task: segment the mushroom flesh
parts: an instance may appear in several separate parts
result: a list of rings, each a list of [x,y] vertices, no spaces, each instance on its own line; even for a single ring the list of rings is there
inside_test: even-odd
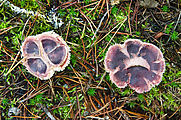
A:
[[[62,37],[52,31],[48,32],[45,32],[41,34],[39,34],[35,36],[28,36],[24,41],[21,47],[22,56],[24,57],[23,65],[26,66],[27,70],[32,74],[37,77],[43,80],[44,80],[48,79],[52,77],[55,71],[61,71],[65,69],[65,68],[69,63],[70,55],[69,50],[70,52],[70,49],[66,43],[62,38]]]
[[[165,67],[165,63],[162,52],[161,52],[159,48],[152,44],[143,42],[137,39],[127,39],[124,44],[117,44],[110,47],[107,52],[106,55],[104,63],[105,63],[105,67],[106,71],[110,73],[110,78],[114,84],[115,83],[119,88],[123,88],[128,85],[138,93],[148,92],[153,86],[157,85],[161,82],[162,78],[162,74],[164,73]]]

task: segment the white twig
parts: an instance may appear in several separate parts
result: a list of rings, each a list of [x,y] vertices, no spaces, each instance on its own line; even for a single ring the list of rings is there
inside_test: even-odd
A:
[[[92,36],[92,41],[94,39],[101,25],[101,24],[105,17],[108,13],[108,11],[107,11],[102,18],[97,28],[93,37]],[[93,45],[93,44],[92,43],[92,45]]]
[[[0,5],[1,6],[4,4],[11,8],[11,10],[18,14],[20,13],[22,14],[26,14],[28,16],[36,16],[36,15],[41,18],[45,19],[46,21],[51,23],[54,24],[54,28],[57,29],[57,28],[62,26],[63,22],[62,23],[62,19],[57,16],[55,15],[57,15],[53,9],[49,13],[47,16],[41,14],[36,11],[35,12],[33,11],[29,11],[25,9],[18,7],[6,0],[0,0],[0,2],[2,2]]]

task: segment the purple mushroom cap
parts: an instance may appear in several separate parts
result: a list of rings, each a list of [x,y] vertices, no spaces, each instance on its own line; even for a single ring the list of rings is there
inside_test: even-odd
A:
[[[45,32],[41,34],[39,34],[35,36],[28,36],[23,43],[21,47],[22,56],[24,57],[23,65],[25,65],[28,71],[35,76],[43,80],[44,80],[48,79],[52,77],[55,71],[57,71],[64,70],[67,65],[69,64],[70,54],[69,52],[70,50],[66,43],[62,38],[62,37],[52,31],[48,32]]]
[[[161,52],[159,48],[154,45],[149,43],[145,43],[137,39],[127,39],[124,44],[118,44],[111,46],[106,54],[105,63],[105,67],[106,71],[110,73],[110,78],[114,84],[115,83],[119,88],[123,88],[128,85],[138,93],[148,92],[153,86],[157,85],[161,82],[162,78],[162,74],[164,73],[165,67],[165,63],[162,52]]]

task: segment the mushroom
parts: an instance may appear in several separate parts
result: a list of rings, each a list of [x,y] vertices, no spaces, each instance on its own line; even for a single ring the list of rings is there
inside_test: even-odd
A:
[[[52,31],[48,31],[50,32],[45,32],[41,34],[39,34],[35,36],[28,36],[23,42],[21,47],[22,57],[24,57],[23,65],[26,66],[27,70],[32,74],[37,77],[43,80],[44,80],[48,79],[52,77],[55,71],[61,71],[65,69],[65,67],[69,64],[70,56],[70,52],[69,54],[70,49],[66,43],[62,38],[62,37]]]
[[[164,73],[165,67],[165,63],[162,52],[161,52],[159,48],[152,44],[143,42],[137,39],[127,39],[124,44],[118,44],[111,46],[108,50],[106,54],[105,60],[104,62],[106,71],[110,73],[110,78],[112,82],[116,84],[116,86],[120,88],[124,88],[128,85],[138,93],[148,92],[153,87],[161,82],[162,78],[162,74]]]

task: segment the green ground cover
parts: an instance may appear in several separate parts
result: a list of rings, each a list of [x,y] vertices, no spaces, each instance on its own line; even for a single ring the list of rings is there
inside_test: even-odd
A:
[[[141,5],[138,1],[126,0],[118,0],[118,4],[113,4],[116,0],[74,0],[64,1],[52,0],[13,0],[9,1],[5,0],[0,0],[0,120],[7,119],[11,120],[14,119],[66,119],[70,118],[75,119],[147,119],[173,119],[177,120],[181,118],[181,39],[180,35],[181,27],[180,13],[181,1],[179,0],[174,1],[168,0],[159,0],[157,6],[150,8],[150,5]],[[153,88],[148,92],[139,94],[128,87],[121,89],[111,82],[109,74],[105,72],[104,61],[105,55],[109,47],[117,43],[123,43],[129,38],[134,38],[141,39],[142,41],[151,43],[159,47],[163,53],[166,64],[166,69],[163,75],[162,82],[157,86]],[[22,59],[20,50],[21,44],[27,36],[39,34],[51,30],[62,36],[71,49],[71,59],[69,64],[64,71],[56,72],[50,80],[43,81],[31,75],[19,61]],[[14,108],[12,115],[9,111]]]

